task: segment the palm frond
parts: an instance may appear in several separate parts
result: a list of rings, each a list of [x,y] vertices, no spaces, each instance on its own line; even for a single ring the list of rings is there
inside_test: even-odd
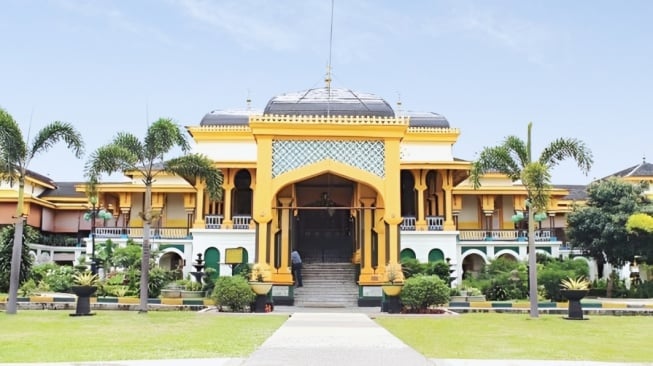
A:
[[[194,184],[197,177],[206,183],[208,193],[211,200],[218,201],[222,199],[222,193],[223,175],[221,171],[214,166],[212,161],[207,156],[200,154],[191,154],[168,160],[164,165],[164,170],[181,176],[192,184]]]
[[[135,157],[135,160],[141,163],[146,163],[145,150],[143,145],[139,139],[134,135],[130,133],[124,132],[118,132],[112,141],[111,144],[122,148],[132,152]]]
[[[61,140],[66,144],[67,148],[72,150],[76,158],[80,158],[83,154],[84,150],[84,143],[81,134],[76,130],[72,124],[58,121],[56,121],[47,125],[39,131],[33,140],[28,152],[27,161],[31,160],[36,155],[42,152],[46,152]]]
[[[547,166],[538,162],[534,162],[527,165],[523,168],[521,176],[522,182],[527,191],[533,212],[546,211],[550,196],[551,183],[551,175]]]
[[[173,147],[180,147],[184,153],[188,152],[190,149],[190,144],[184,132],[170,119],[160,118],[149,127],[145,139],[145,144],[146,158],[150,161],[154,161],[158,159],[163,159],[164,154],[168,153]]]
[[[0,107],[0,178],[4,181],[13,181],[17,174],[23,171],[26,162],[27,152],[27,148],[21,131],[18,125],[10,114]]]
[[[527,146],[525,142],[519,138],[515,136],[508,136],[505,140],[502,145],[504,148],[508,150],[511,156],[511,160],[516,163],[515,166],[518,167],[523,167],[527,165],[530,161],[528,155],[528,150]]]
[[[109,174],[120,171],[133,170],[140,170],[137,165],[139,161],[137,156],[133,150],[129,150],[123,146],[113,144],[109,144],[98,148],[91,154],[85,166],[85,175],[91,179],[97,179],[103,173]]]
[[[593,158],[591,152],[584,142],[577,139],[558,138],[549,144],[542,152],[539,159],[540,163],[553,167],[560,163],[563,160],[570,158],[574,159],[581,171],[586,175],[589,171],[593,163]]]
[[[472,164],[472,168],[470,174],[470,179],[475,188],[480,187],[480,177],[490,172],[498,172],[506,175],[513,181],[520,179],[521,166],[513,159],[512,151],[505,146],[501,146],[484,148],[480,154],[478,159]]]

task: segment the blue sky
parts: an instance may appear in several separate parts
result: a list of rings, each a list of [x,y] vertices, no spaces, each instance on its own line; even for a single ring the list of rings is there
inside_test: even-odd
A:
[[[574,137],[585,141],[594,154],[595,164],[587,177],[569,160],[553,170],[554,184],[584,184],[641,162],[644,156],[653,161],[651,116],[653,48],[653,1],[411,1],[335,0],[332,53],[333,86],[380,95],[394,107],[400,99],[405,110],[437,112],[462,131],[453,155],[472,161],[484,146],[496,146],[507,134],[525,138],[528,121],[533,121],[534,154],[557,137]],[[171,117],[181,125],[197,125],[204,114],[214,109],[245,109],[248,96],[254,109],[262,109],[273,95],[322,86],[329,55],[330,0],[221,1],[179,0],[100,1],[48,0],[4,0],[0,12],[0,103],[21,125],[25,134],[57,119],[75,124],[84,136],[88,152],[105,143],[118,131],[128,131],[143,137],[148,123],[160,117]],[[82,180],[84,159],[78,161],[61,146],[46,155],[39,155],[29,167],[58,181]]]

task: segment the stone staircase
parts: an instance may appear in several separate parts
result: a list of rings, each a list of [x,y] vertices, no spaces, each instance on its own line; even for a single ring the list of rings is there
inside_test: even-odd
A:
[[[294,288],[294,305],[298,307],[358,307],[358,286],[356,282],[356,266],[350,263],[304,263],[302,270],[303,286]]]

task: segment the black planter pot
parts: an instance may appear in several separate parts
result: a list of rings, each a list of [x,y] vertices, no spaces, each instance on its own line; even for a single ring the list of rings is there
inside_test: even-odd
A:
[[[584,320],[582,308],[580,300],[586,296],[589,290],[561,290],[561,295],[568,300],[568,316],[564,319],[573,320]]]
[[[402,308],[399,296],[387,296],[386,299],[386,309],[388,313],[395,314],[400,313]]]
[[[90,297],[96,292],[97,288],[96,286],[73,286],[72,290],[75,295],[77,295],[76,308],[76,312],[69,316],[85,316],[96,315],[90,312]]]

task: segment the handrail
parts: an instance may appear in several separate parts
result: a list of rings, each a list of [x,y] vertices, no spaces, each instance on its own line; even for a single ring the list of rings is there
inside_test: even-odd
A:
[[[442,231],[444,228],[444,217],[440,216],[426,216],[427,231]],[[404,216],[401,224],[400,225],[400,231],[416,231],[416,225],[417,219],[413,216]]]
[[[480,229],[476,230],[460,230],[459,235],[459,239],[463,241],[486,241],[490,240],[505,241],[527,241],[528,233],[526,230],[485,230]],[[535,241],[540,242],[554,240],[555,237],[551,234],[552,230],[534,230],[535,237]]]
[[[143,227],[96,227],[95,230],[95,234],[96,238],[142,238],[144,233]],[[150,237],[160,239],[176,239],[187,238],[189,235],[189,228],[185,227],[150,227]]]

